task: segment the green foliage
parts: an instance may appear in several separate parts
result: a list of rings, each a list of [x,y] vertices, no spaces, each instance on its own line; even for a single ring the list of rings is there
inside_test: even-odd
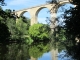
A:
[[[65,49],[66,44],[66,40],[65,29],[61,27],[58,28],[59,31],[57,33],[57,37],[56,35],[58,47],[59,52]]]
[[[33,41],[29,35],[29,32],[28,32],[30,24],[30,22],[29,24],[30,20],[25,18],[25,21],[23,21],[23,18],[19,18],[17,24],[16,21],[16,16],[13,14],[10,13],[13,12],[9,9],[8,9],[4,11],[2,10],[4,9],[0,8],[0,49],[1,47],[0,52],[0,60],[7,60],[5,59],[9,60],[13,59],[11,60],[18,60],[23,59],[21,60],[26,60],[26,56],[29,54],[25,51],[29,50],[26,48],[29,47],[25,45],[30,45]],[[13,42],[18,42],[16,44]],[[15,58],[12,58],[13,57]]]
[[[3,23],[4,23],[3,19],[0,15],[0,24]]]
[[[5,60],[25,60],[29,58],[28,51],[28,45],[24,44],[18,44],[12,43],[14,44],[7,45],[7,48],[8,50],[4,57],[5,57]],[[2,58],[2,60],[3,60],[3,59]]]
[[[27,30],[29,30],[30,23],[30,19],[23,16],[21,17],[23,22],[27,24]]]
[[[34,45],[29,48],[29,55],[35,57],[33,58],[38,58],[42,56],[43,54],[44,53],[49,51],[49,44],[46,43],[46,45],[42,44],[40,44]]]
[[[64,28],[60,27],[58,27],[58,30],[56,35],[58,35],[56,37],[59,42],[64,42],[66,39],[65,32],[66,32]]]
[[[46,44],[49,43],[50,39],[49,41],[49,33],[50,29],[48,25],[42,24],[35,24],[31,26],[30,26],[29,30],[29,34],[31,38],[32,40],[33,38],[33,43],[32,43],[30,48],[29,49],[29,55],[34,57],[35,58],[41,57],[43,53],[49,51],[49,47],[48,49],[49,45],[50,44]]]
[[[66,30],[62,27],[58,26],[57,30],[58,28],[58,31],[56,31],[56,35],[52,37],[54,38],[52,39],[56,39],[51,42],[54,49],[58,48],[58,52],[62,52],[60,51],[67,49],[65,48],[66,44],[66,40],[67,42],[66,38],[66,34],[65,36]],[[55,33],[55,32],[54,31],[54,33]]]
[[[25,42],[30,45],[31,45],[31,44],[33,41],[30,36],[29,36],[25,38]]]
[[[0,20],[0,43],[8,43],[9,42],[8,38],[9,39],[10,34],[8,30],[8,28],[5,23],[4,20],[6,19],[2,17],[2,13],[1,13]],[[1,12],[2,11],[3,12],[1,8],[0,11]]]
[[[29,44],[31,44],[32,40],[32,38],[31,40],[28,33],[29,25],[28,26],[29,22],[28,24],[22,21],[24,20],[22,18],[18,18],[20,19],[17,19],[17,24],[15,20],[11,19],[7,19],[7,22],[6,23],[9,29],[9,31],[11,34],[10,33],[10,38],[13,40],[17,40],[28,43]]]
[[[17,20],[19,21],[16,23],[16,30],[18,30],[17,33],[19,35],[23,35],[21,36],[26,35],[28,34],[27,28],[27,24],[23,22],[21,18]]]
[[[63,16],[63,19],[65,19],[64,23],[65,23],[64,27],[62,28],[64,28],[66,33],[65,32],[66,40],[67,40],[66,43],[66,47],[68,54],[72,56],[75,60],[80,60],[80,56],[79,58],[80,54],[80,4],[79,0],[72,0],[72,4],[76,5],[77,6],[73,8],[69,8],[71,9],[66,11],[65,12]],[[76,37],[78,41],[79,39],[79,42],[76,41]]]
[[[0,0],[0,5],[3,6],[5,5],[4,1],[6,0]]]
[[[29,30],[29,34],[31,38],[35,41],[38,40],[38,41],[41,40],[49,40],[49,27],[45,26],[47,25],[41,24],[35,24],[31,26],[30,26]]]
[[[15,34],[14,32],[17,32],[15,31],[15,26],[16,26],[15,20],[9,18],[7,18],[7,20],[6,20],[6,24],[8,28],[8,30],[10,32],[10,37],[13,37]],[[13,36],[12,36],[13,35]]]
[[[19,19],[17,19],[19,21],[16,23],[16,16],[10,12],[13,12],[10,9],[7,9],[4,12],[2,8],[0,8],[0,12],[1,14],[0,14],[0,23],[1,25],[0,26],[2,26],[2,24],[6,26],[6,30],[8,34],[7,35],[9,34],[9,36],[8,37],[6,37],[8,39],[8,42],[9,40],[15,40],[19,42],[19,41],[22,41],[23,40],[23,42],[25,42],[25,40],[27,40],[26,38],[28,38],[28,41],[30,38],[27,37],[29,34],[28,34],[29,26],[30,26],[30,19],[27,19],[27,18],[24,19],[24,18],[19,18]],[[0,33],[1,35],[5,36],[4,33]],[[4,29],[5,29],[5,27],[1,27],[1,29],[3,29],[5,31]],[[31,39],[30,41],[32,41]],[[24,21],[25,20],[25,21]],[[5,37],[4,38],[5,38]],[[30,44],[30,43],[29,44]]]
[[[30,23],[28,21],[30,20],[25,19],[27,20],[26,23],[24,22],[22,18],[21,18],[17,20],[16,27],[16,31],[15,29],[16,33],[15,34],[18,38],[19,39],[24,40],[22,41],[28,43],[26,44],[31,44],[33,41],[29,35],[28,29],[29,30]],[[14,36],[14,38],[15,38],[15,37]]]

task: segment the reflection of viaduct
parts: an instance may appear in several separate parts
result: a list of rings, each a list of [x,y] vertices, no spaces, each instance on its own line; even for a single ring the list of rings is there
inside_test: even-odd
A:
[[[54,8],[56,9],[51,11],[52,7],[55,7],[56,4],[44,4],[46,5],[42,5],[29,8],[21,10],[15,11],[15,14],[19,15],[17,16],[19,17],[25,13],[25,12],[29,12],[31,17],[31,25],[35,24],[36,22],[37,24],[37,16],[40,10],[44,8],[48,8],[50,11],[51,12],[55,12],[55,14],[58,8]],[[64,1],[60,2],[58,6],[58,7],[63,4],[66,3],[70,2],[67,0]]]

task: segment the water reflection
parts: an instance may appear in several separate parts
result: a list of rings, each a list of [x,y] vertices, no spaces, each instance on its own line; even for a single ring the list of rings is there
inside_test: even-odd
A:
[[[29,60],[29,59],[33,60],[37,60],[39,56],[40,57],[44,54],[42,53],[49,52],[49,48],[48,50],[49,46],[49,44],[44,44],[40,43],[36,45],[37,44],[32,45],[22,44],[13,43],[11,44],[6,45],[4,44],[0,44],[0,60]]]
[[[51,45],[49,41],[47,42],[46,43],[41,41],[42,42],[36,43],[34,42],[30,45],[29,45],[25,43],[15,43],[5,44],[1,43],[3,44],[0,43],[0,60],[68,60],[68,58],[71,59],[70,57],[66,58],[68,57],[65,57],[65,52],[64,51],[66,50],[62,50],[65,48],[60,48],[64,46],[59,46],[59,48],[55,49],[54,50],[53,46],[51,50],[51,46],[49,45]]]
[[[51,60],[51,52],[46,52],[48,53],[45,53],[41,56],[43,57],[39,57],[38,60]]]
[[[69,56],[66,55],[66,50],[62,50],[59,54],[58,52],[58,60],[72,60],[71,56],[67,55]]]
[[[13,43],[8,45],[3,45],[3,44],[0,44],[0,60],[54,60],[55,58],[56,60],[67,60],[68,58],[67,57],[64,58],[63,57],[61,58],[61,57],[58,57],[58,59],[57,59],[54,57],[55,55],[54,54],[56,53],[54,49],[50,51],[49,47],[50,47],[50,44],[42,44],[42,43],[40,43],[36,45],[34,44],[34,45],[27,45],[27,44],[16,44],[16,43]],[[61,53],[58,53],[58,56],[60,56],[62,53],[65,54],[65,52],[63,51]],[[54,56],[53,55],[54,55]],[[53,57],[53,58],[52,58]]]
[[[70,57],[65,56],[66,54],[65,50],[63,50],[59,53],[58,54],[58,60],[71,60],[73,59],[69,56]],[[48,53],[45,53],[41,56],[43,57],[38,58],[38,60],[52,60],[51,57],[52,59],[51,54],[51,52],[46,52]]]

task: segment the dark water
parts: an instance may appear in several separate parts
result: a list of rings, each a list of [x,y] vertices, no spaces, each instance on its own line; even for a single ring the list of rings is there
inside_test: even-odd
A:
[[[49,48],[49,44],[43,45],[44,44],[34,45],[30,46],[26,44],[21,44],[23,45],[19,44],[15,44],[5,45],[2,44],[0,47],[0,60],[30,60],[32,56],[34,59],[31,60],[53,60],[52,57],[51,53],[52,55],[52,53]],[[71,58],[70,57],[66,57],[65,54],[66,54],[63,49],[59,54],[58,52],[58,58],[57,56],[58,59],[56,60],[71,60]]]

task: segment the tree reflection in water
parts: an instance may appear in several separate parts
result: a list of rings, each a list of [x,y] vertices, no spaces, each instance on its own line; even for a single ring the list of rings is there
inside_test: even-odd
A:
[[[44,53],[49,51],[48,47],[49,49],[49,44],[43,45],[45,44],[40,43],[36,45],[32,45],[22,44],[11,43],[13,44],[5,45],[0,46],[0,60],[27,60],[29,59],[33,60],[37,60],[39,56],[40,58],[43,54]]]
[[[50,53],[52,56],[53,57],[56,55],[53,55],[57,53],[55,51],[57,50],[53,49],[52,50],[48,47],[50,47],[50,44],[48,43],[45,44],[41,43],[36,44],[32,45],[22,44],[11,43],[13,44],[5,45],[0,46],[0,60],[28,60],[29,59],[34,60],[38,60],[38,58],[43,57],[41,56],[45,53],[51,52]],[[51,51],[50,52],[50,50],[51,50]],[[55,57],[55,59],[56,59],[56,58]],[[57,60],[58,60],[58,59],[57,58]]]

